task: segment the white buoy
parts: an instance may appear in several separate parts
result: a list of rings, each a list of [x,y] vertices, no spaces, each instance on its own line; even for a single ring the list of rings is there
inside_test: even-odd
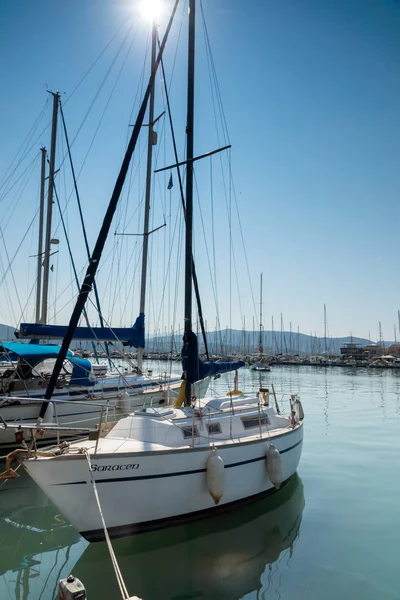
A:
[[[120,410],[124,413],[129,413],[131,408],[131,399],[127,391],[125,389],[117,399],[116,406],[116,408]]]
[[[266,453],[266,462],[267,472],[270,480],[277,490],[279,488],[283,480],[281,456],[279,452],[272,443],[271,443]]]
[[[211,456],[208,458],[206,466],[207,485],[210,494],[214,500],[215,504],[217,505],[223,496],[225,488],[225,476],[223,459],[218,455],[215,447],[214,446]]]
[[[45,414],[43,418],[43,423],[53,425],[55,422],[55,410],[53,402],[49,402],[47,406]]]

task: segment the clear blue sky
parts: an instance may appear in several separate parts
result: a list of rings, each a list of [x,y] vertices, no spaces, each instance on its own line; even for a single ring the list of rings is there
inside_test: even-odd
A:
[[[378,321],[382,322],[384,338],[392,339],[400,302],[400,286],[397,266],[400,186],[400,4],[394,1],[358,0],[347,1],[293,0],[203,0],[204,8],[231,142],[233,175],[256,303],[260,271],[264,273],[264,326],[269,330],[272,314],[279,328],[281,311],[287,328],[323,334],[323,304],[327,305],[329,334],[378,337]],[[134,13],[134,0],[35,0],[3,0],[0,9],[0,71],[2,75],[0,102],[0,180],[46,101],[46,88],[63,91],[63,103],[121,25]],[[81,165],[131,39],[136,37],[79,182],[92,247],[123,155],[136,94],[147,41],[147,25],[134,25],[129,39],[73,147],[77,169]],[[241,328],[244,315],[250,329],[254,311],[237,223],[233,231],[240,291],[239,303],[233,274],[232,321],[229,315],[229,262],[226,209],[221,182],[216,181],[214,190],[218,284],[221,326]],[[133,289],[137,291],[137,254],[131,254],[134,241],[121,247],[119,280],[124,280],[116,302],[109,289],[116,286],[117,256],[107,262],[98,283],[105,296],[105,310],[115,324],[128,323],[137,310],[137,296],[123,275],[126,269],[135,271]],[[12,257],[37,207],[39,163],[19,195],[18,185],[0,202],[1,226]],[[88,77],[64,107],[72,139],[128,29],[126,24]],[[203,49],[203,33],[199,30],[199,75],[197,82],[196,154],[217,148]],[[13,268],[23,306],[34,283],[34,258],[37,231],[32,227]],[[202,284],[204,309],[210,328],[215,326],[215,308],[207,278],[208,269],[197,207],[196,218],[196,259]],[[163,287],[160,261],[169,233],[154,242],[149,323],[151,329]],[[175,115],[184,107],[184,44],[181,40],[171,99]],[[54,298],[72,279],[61,232],[57,273],[51,281]],[[86,264],[75,208],[68,211],[69,229],[79,270]],[[15,314],[4,301],[0,311],[0,321],[14,325],[21,315],[10,277],[6,278]],[[195,167],[198,180],[209,203],[209,162]],[[134,184],[138,196],[126,213],[132,216],[131,231],[139,229],[135,209],[143,189],[143,177]],[[174,162],[167,142],[159,144],[157,166]],[[27,167],[42,143],[49,146],[48,129],[14,177]],[[173,29],[167,64],[170,73],[180,24]],[[155,202],[154,225],[161,225],[166,198]],[[70,179],[59,179],[63,206],[70,191]],[[183,122],[177,119],[179,146],[183,155]],[[170,288],[162,313],[172,310],[173,292]],[[58,311],[73,295],[73,289],[59,300]],[[172,203],[179,206],[178,185],[173,186]],[[50,102],[38,133],[51,118]],[[205,228],[211,227],[210,211],[204,207]],[[59,323],[67,320],[69,307],[56,316]],[[30,300],[23,316],[32,318],[33,304]],[[1,239],[2,269],[8,262]],[[164,189],[164,179],[157,179],[156,192]],[[129,294],[129,313],[123,308]],[[161,326],[170,326],[165,314]],[[64,156],[59,144],[58,162]],[[174,323],[183,323],[180,313]],[[139,152],[146,146],[144,135]]]

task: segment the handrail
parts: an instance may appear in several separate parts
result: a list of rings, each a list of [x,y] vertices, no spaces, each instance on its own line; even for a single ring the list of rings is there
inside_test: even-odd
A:
[[[65,400],[52,398],[51,401],[53,403],[60,403],[58,404],[66,403],[70,403],[75,405],[79,404],[80,405],[96,406],[104,408],[110,407],[109,403],[100,403],[92,401],[88,402],[75,400]],[[43,398],[37,398],[17,396],[0,396],[0,402],[4,401],[15,400],[21,400],[30,402],[34,402],[38,403],[43,401]],[[113,395],[109,398],[114,397]]]
[[[60,426],[56,425],[46,424],[40,424],[40,430],[49,431],[73,431],[94,432],[99,430],[97,428],[81,427]],[[37,423],[28,424],[24,424],[17,422],[6,422],[0,414],[0,429],[14,429],[29,430],[33,430],[37,429]]]

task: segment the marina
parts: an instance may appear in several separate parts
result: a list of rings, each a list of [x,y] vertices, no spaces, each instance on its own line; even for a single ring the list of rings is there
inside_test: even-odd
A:
[[[113,546],[129,592],[147,600],[189,597],[240,599],[271,598],[328,599],[361,597],[367,599],[398,600],[397,564],[398,530],[393,525],[397,522],[399,482],[393,475],[398,466],[400,411],[400,378],[396,372],[356,371],[349,369],[315,369],[308,367],[283,366],[273,375],[279,401],[294,389],[298,390],[306,413],[307,432],[297,476],[276,495],[230,513],[190,524],[113,541]],[[89,544],[26,476],[0,484],[1,525],[0,563],[2,567],[0,597],[5,600],[20,598],[53,600],[58,580],[72,573],[84,583],[88,596],[106,600],[120,597],[105,542]],[[247,389],[258,389],[260,374],[264,385],[270,376],[245,369],[243,375]],[[213,385],[212,393],[223,392],[233,383],[223,374]]]
[[[398,532],[400,389],[400,288],[386,257],[395,253],[399,185],[397,155],[398,72],[400,11],[367,0],[322,7],[316,0],[244,4],[238,0],[106,0],[54,6],[52,0],[42,0],[35,7],[23,0],[7,5],[5,35],[0,45],[16,63],[5,64],[0,113],[6,115],[0,158],[0,290],[0,600],[261,600],[400,600]],[[382,197],[390,210],[381,211]]]

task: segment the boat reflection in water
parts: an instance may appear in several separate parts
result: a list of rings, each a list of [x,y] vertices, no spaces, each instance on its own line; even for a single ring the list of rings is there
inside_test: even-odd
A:
[[[31,599],[53,600],[56,596],[56,591],[59,579],[68,575],[70,571],[87,546],[87,542],[80,537],[78,533],[59,513],[57,509],[25,473],[20,469],[21,478],[9,481],[0,487],[0,600]]]
[[[299,533],[304,503],[303,484],[296,474],[284,488],[272,496],[221,516],[163,530],[114,541],[113,546],[129,592],[147,600],[194,598],[232,600],[254,590],[274,588],[282,576],[277,569],[270,570],[270,565],[283,561],[287,564]],[[81,579],[87,590],[88,598],[119,598],[117,586],[106,543],[88,544],[47,499],[38,487],[20,469],[21,479],[9,481],[0,490],[0,600],[31,599],[54,600],[58,581],[72,573]]]
[[[281,491],[275,495],[224,515],[160,531],[114,541],[113,545],[128,591],[146,600],[196,598],[207,599],[232,600],[254,590],[274,588],[282,576],[278,569],[270,572],[270,565],[283,559],[286,565],[292,554],[294,544],[299,534],[304,504],[303,484],[296,474]],[[117,586],[105,542],[89,545],[73,570],[74,575],[81,579],[85,585],[89,598],[118,598]]]

